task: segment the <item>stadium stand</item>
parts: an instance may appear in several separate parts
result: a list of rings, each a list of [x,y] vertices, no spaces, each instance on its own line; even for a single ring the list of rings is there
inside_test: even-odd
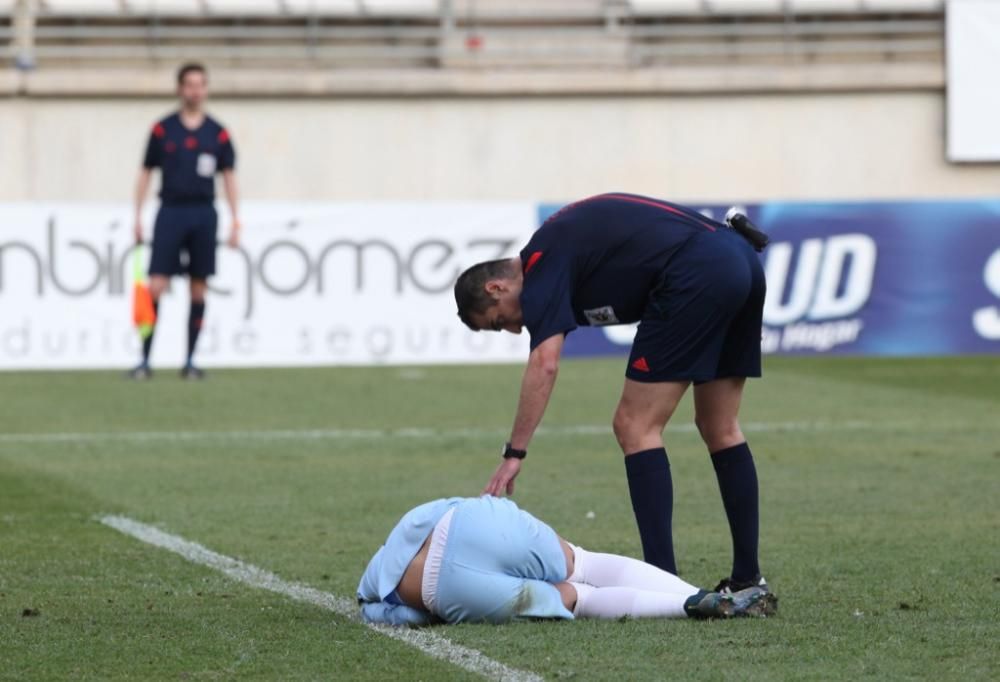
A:
[[[7,9],[0,31],[7,63],[28,73],[90,69],[158,69],[178,60],[195,58],[229,70],[290,69],[290,78],[303,71],[335,73],[347,70],[402,70],[414,75],[519,69],[538,72],[618,69],[630,72],[696,67],[743,68],[782,65],[799,69],[843,65],[883,66],[887,73],[904,65],[925,65],[929,74],[942,65],[943,0],[205,0],[0,0]]]

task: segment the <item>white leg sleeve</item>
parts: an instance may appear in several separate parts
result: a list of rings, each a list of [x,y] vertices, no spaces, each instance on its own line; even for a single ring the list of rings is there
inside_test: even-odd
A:
[[[574,571],[568,581],[576,583],[584,583],[597,587],[629,587],[650,592],[680,595],[686,598],[698,592],[699,588],[688,583],[676,576],[639,560],[617,555],[590,552],[576,546],[571,546],[574,553]]]
[[[641,618],[674,618],[685,617],[684,604],[687,597],[676,594],[648,591],[625,587],[596,587],[576,582],[573,586],[577,592],[577,600],[573,615],[579,618],[601,618],[612,619],[624,617]]]

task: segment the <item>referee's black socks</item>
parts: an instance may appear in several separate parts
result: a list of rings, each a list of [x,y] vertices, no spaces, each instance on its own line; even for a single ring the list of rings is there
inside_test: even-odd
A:
[[[663,570],[677,574],[672,538],[672,480],[666,449],[662,447],[625,455],[625,464],[632,505],[639,531],[645,561]]]
[[[752,454],[746,442],[715,452],[711,456],[732,535],[734,556],[731,578],[737,582],[746,582],[759,576],[758,551],[759,512],[758,507],[758,481]]]
[[[205,302],[196,302],[192,301],[190,306],[188,326],[188,344],[187,365],[193,364],[193,357],[198,338],[202,327],[205,310]]]

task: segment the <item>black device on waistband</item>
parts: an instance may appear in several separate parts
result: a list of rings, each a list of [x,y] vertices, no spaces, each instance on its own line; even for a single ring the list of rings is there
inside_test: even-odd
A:
[[[748,241],[757,252],[762,252],[769,242],[769,236],[758,229],[749,219],[746,215],[734,208],[729,209],[725,217],[725,221],[729,225]]]

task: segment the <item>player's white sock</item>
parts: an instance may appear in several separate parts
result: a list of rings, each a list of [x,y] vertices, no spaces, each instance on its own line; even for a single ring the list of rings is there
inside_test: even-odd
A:
[[[611,619],[624,617],[641,618],[673,618],[686,617],[684,606],[687,597],[681,595],[643,590],[627,587],[596,587],[581,583],[573,583],[577,593],[577,599],[573,614],[579,618],[602,618]]]
[[[568,580],[574,583],[583,583],[597,587],[630,587],[640,590],[677,595],[686,598],[698,592],[699,588],[688,583],[676,576],[644,562],[624,556],[587,551],[571,544],[574,554],[574,571]]]

